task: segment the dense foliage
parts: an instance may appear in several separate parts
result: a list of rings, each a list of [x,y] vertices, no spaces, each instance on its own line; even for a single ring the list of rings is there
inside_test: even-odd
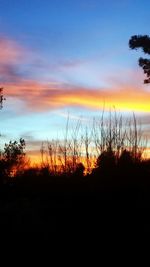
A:
[[[136,49],[141,48],[144,53],[150,55],[150,37],[147,35],[135,35],[131,37],[129,41],[129,47],[132,49]],[[144,74],[146,74],[147,78],[144,81],[144,83],[150,83],[150,59],[140,57],[139,60],[139,66],[143,68]]]

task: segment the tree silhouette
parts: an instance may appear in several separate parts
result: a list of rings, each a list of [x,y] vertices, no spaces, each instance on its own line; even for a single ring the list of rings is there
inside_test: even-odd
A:
[[[3,93],[3,87],[1,87],[0,90],[0,109],[4,108],[3,107],[3,102],[5,99]]]
[[[141,48],[144,53],[150,55],[150,37],[147,35],[135,35],[131,37],[129,41],[129,47],[132,49],[136,49]],[[147,78],[145,80],[144,78],[144,83],[150,83],[150,59],[144,58],[140,57],[142,58],[139,58],[139,66],[143,68],[144,74],[146,74]]]
[[[12,172],[14,168],[18,170],[20,166],[21,166],[24,161],[25,155],[24,151],[25,147],[25,140],[21,138],[20,138],[19,142],[15,141],[13,142],[11,141],[7,144],[5,144],[4,149],[3,156],[3,160],[5,163],[5,165],[6,171],[8,175]]]

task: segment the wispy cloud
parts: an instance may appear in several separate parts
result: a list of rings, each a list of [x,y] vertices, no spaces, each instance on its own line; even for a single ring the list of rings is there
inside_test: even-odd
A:
[[[27,81],[23,80],[16,83],[8,83],[5,85],[6,89],[6,96],[10,97],[14,97],[23,101],[26,105],[27,110],[32,111],[36,111],[49,110],[69,106],[90,108],[93,109],[100,109],[104,107],[108,109],[113,106],[121,110],[127,110],[145,112],[150,112],[150,106],[149,102],[150,96],[150,92],[145,90],[134,87],[126,87],[118,88],[117,86],[109,89],[103,88],[95,88],[91,89],[72,85],[67,84],[53,83],[46,84],[33,81]]]
[[[94,109],[102,109],[105,104],[105,109],[108,109],[113,106],[121,110],[128,110],[144,112],[150,112],[150,106],[149,102],[150,96],[150,91],[144,89],[144,87],[139,88],[134,83],[130,85],[128,81],[127,85],[119,82],[119,79],[112,82],[108,77],[108,88],[103,87],[91,88],[85,86],[75,85],[71,83],[55,82],[50,79],[50,82],[45,81],[41,81],[27,77],[24,72],[19,70],[23,69],[24,64],[30,65],[27,59],[28,58],[26,49],[23,48],[13,41],[2,38],[0,40],[0,74],[1,82],[5,89],[5,94],[7,98],[12,98],[20,100],[24,103],[25,111],[33,112],[56,109],[66,107],[80,107]],[[62,67],[72,68],[72,66],[80,64],[79,62],[72,63],[74,62],[64,63],[63,61]],[[34,62],[33,57],[31,57],[31,66]]]

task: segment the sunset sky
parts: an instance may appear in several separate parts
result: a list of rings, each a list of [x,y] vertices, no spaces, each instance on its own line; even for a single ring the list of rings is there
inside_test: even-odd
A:
[[[134,112],[141,118],[145,132],[149,135],[150,125],[150,85],[143,85],[144,75],[137,63],[139,56],[144,56],[141,51],[134,51],[129,49],[128,42],[132,35],[141,34],[150,35],[149,23],[150,1],[142,0],[53,0],[0,0],[0,86],[4,87],[4,94],[6,98],[1,114],[1,146],[10,140],[17,140],[21,137],[25,139],[27,144],[27,150],[34,154],[39,151],[42,141],[49,140],[56,137],[62,138],[68,114],[72,123],[76,123],[78,118],[82,118],[83,122],[88,124],[88,120],[99,115],[104,106],[106,110],[114,107],[125,114]]]

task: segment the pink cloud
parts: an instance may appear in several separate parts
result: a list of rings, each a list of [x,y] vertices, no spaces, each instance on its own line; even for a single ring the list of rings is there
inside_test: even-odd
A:
[[[16,64],[20,62],[21,60],[25,59],[25,49],[24,49],[14,41],[6,38],[0,38],[0,64]]]

